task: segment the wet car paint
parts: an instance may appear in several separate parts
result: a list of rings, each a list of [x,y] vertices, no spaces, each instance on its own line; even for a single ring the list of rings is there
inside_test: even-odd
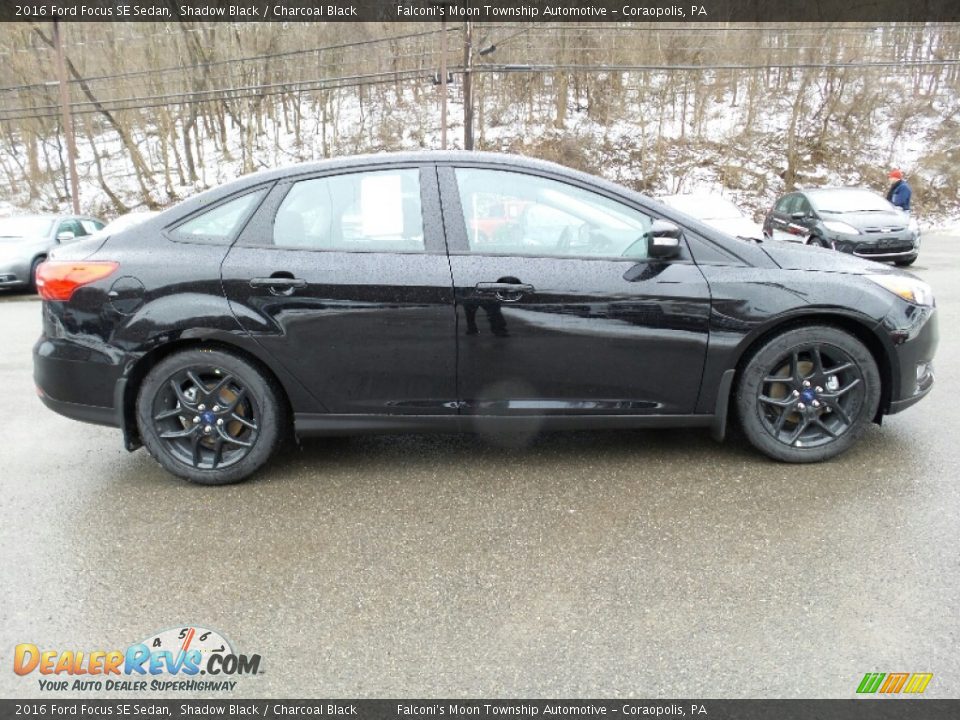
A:
[[[937,339],[931,311],[921,324],[894,308],[907,303],[858,275],[878,271],[879,265],[803,248],[783,248],[737,241],[616,185],[554,165],[505,156],[424,153],[347,159],[258,174],[206,193],[103,242],[95,252],[80,243],[57,253],[59,258],[90,257],[118,260],[127,283],[123,308],[109,294],[117,278],[80,288],[69,303],[45,302],[43,336],[37,346],[36,378],[49,403],[70,416],[124,426],[130,448],[137,444],[131,409],[139,382],[151,366],[174,349],[215,342],[241,352],[272,372],[285,394],[301,434],[427,429],[470,430],[470,415],[558,417],[564,427],[636,427],[651,423],[697,425],[722,424],[733,376],[745,353],[770,332],[799,320],[830,322],[851,330],[879,354],[887,382],[881,414],[903,399],[914,356],[932,355]],[[682,223],[686,229],[682,255],[670,262],[464,255],[465,227],[457,222],[449,169],[460,166],[505,167],[587,187],[652,215]],[[417,254],[292,251],[266,247],[258,235],[271,226],[284,182],[343,170],[414,166],[421,170],[426,252]],[[200,210],[258,187],[265,196],[232,244],[173,241],[166,231]],[[528,297],[506,301],[473,296],[477,283],[515,277],[536,288]],[[252,278],[277,272],[302,274],[307,284],[288,295],[249,285]],[[903,332],[923,340],[904,355]]]

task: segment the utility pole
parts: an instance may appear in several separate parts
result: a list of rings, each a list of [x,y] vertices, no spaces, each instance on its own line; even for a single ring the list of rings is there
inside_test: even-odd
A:
[[[441,149],[446,149],[447,145],[447,67],[446,56],[447,52],[446,21],[445,16],[441,23],[441,47],[440,70],[440,90],[441,96],[440,100],[441,118]]]
[[[464,24],[464,72],[463,87],[464,117],[464,150],[474,150],[473,123],[472,71],[472,22],[468,20]]]
[[[76,167],[76,148],[67,79],[66,66],[59,21],[53,19],[53,35],[56,51],[58,78],[63,130],[66,140],[70,180],[72,207],[74,214],[80,214],[78,179]]]

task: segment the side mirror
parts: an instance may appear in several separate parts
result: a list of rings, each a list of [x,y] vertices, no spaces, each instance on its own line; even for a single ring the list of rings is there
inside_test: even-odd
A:
[[[653,221],[651,228],[647,235],[647,257],[654,259],[670,259],[680,256],[682,231],[680,227],[670,221],[657,219]]]
[[[797,220],[802,220],[808,218],[808,213],[802,211],[792,212],[790,218]]]
[[[58,242],[63,242],[72,240],[75,238],[75,234],[71,231],[62,231],[57,234],[56,238]]]

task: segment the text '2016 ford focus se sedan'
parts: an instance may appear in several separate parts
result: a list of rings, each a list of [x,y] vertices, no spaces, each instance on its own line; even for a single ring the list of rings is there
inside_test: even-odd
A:
[[[66,417],[120,427],[129,450],[143,445],[169,471],[198,483],[238,482],[259,468],[286,436],[398,432],[704,426],[722,439],[729,414],[735,413],[753,445],[774,459],[795,462],[823,461],[849,448],[868,424],[916,403],[931,389],[937,335],[935,302],[927,284],[894,268],[811,247],[741,242],[623,187],[558,166],[512,156],[474,153],[421,153],[348,158],[257,174],[202,194],[126,231],[59,249],[37,272],[43,302],[43,333],[35,347],[35,380],[43,402]]]

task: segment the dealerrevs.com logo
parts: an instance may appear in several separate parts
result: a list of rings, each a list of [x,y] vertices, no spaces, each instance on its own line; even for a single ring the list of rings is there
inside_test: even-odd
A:
[[[233,691],[240,677],[260,674],[261,658],[260,654],[239,654],[219,632],[195,626],[182,626],[156,633],[123,649],[102,650],[44,649],[33,643],[17,644],[14,654],[14,672],[21,676],[37,676],[40,691],[111,691],[118,692],[163,691]]]

